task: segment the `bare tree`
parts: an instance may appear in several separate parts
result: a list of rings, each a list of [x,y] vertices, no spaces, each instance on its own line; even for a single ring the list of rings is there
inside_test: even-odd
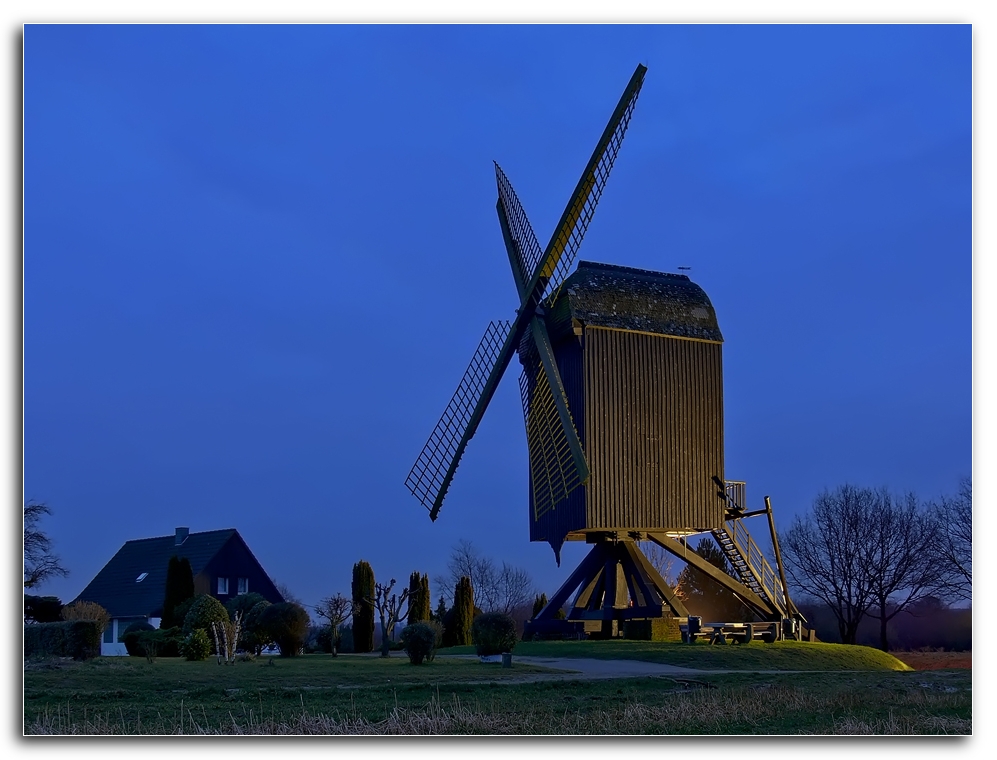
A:
[[[285,583],[278,581],[275,577],[271,576],[271,581],[284,600],[286,602],[298,604],[300,606],[304,606],[300,600],[290,589]]]
[[[39,527],[39,522],[43,516],[52,514],[52,510],[43,503],[29,501],[24,504],[24,536],[23,540],[24,560],[24,588],[35,588],[48,579],[56,576],[66,577],[69,573],[61,564],[59,557],[53,552],[51,539]]]
[[[337,657],[340,640],[340,626],[346,623],[353,613],[353,601],[339,593],[334,596],[323,598],[315,608],[316,614],[328,620],[331,628],[332,644],[332,655]]]
[[[235,665],[236,651],[241,632],[243,615],[241,610],[237,610],[232,620],[218,621],[212,621],[211,625],[214,638],[217,660],[218,664]]]
[[[474,591],[475,605],[485,612],[500,611],[508,614],[518,607],[530,604],[535,593],[534,585],[531,577],[527,571],[503,562],[499,571],[491,559],[480,554],[470,541],[462,539],[452,550],[447,566],[448,574],[434,579],[435,584],[446,592],[448,603],[453,604],[453,590],[463,576],[468,578]]]
[[[936,522],[932,515],[921,510],[916,496],[910,492],[900,499],[895,499],[885,489],[878,491],[866,529],[867,539],[860,556],[862,567],[866,575],[873,602],[867,614],[880,621],[880,649],[888,652],[887,623],[914,602],[939,591],[942,574],[934,544]]]
[[[816,498],[805,519],[797,515],[790,528],[779,540],[790,580],[805,593],[825,603],[835,616],[843,643],[854,644],[859,623],[873,601],[872,590],[864,563],[868,545],[869,529],[877,498],[875,491],[853,487],[846,484],[831,492],[825,491]]]
[[[461,577],[468,577],[474,590],[476,603],[482,610],[491,611],[498,606],[498,574],[491,559],[481,556],[474,547],[471,541],[462,538],[452,549],[447,566],[448,575],[434,579],[436,584],[448,597],[448,603],[453,604],[453,591]]]
[[[405,589],[400,597],[396,594],[391,593],[396,581],[392,578],[388,584],[375,583],[375,597],[368,600],[378,612],[380,619],[382,635],[382,648],[381,657],[390,657],[390,644],[394,629],[399,619],[402,606],[409,596],[409,590]]]
[[[930,507],[936,518],[938,526],[938,532],[935,546],[944,574],[946,595],[970,602],[972,593],[972,478],[965,477],[960,480],[959,492],[953,497],[943,497],[937,502],[931,503]]]
[[[498,578],[498,584],[499,610],[510,615],[518,608],[530,605],[535,594],[535,587],[531,577],[526,570],[511,566],[504,562]]]

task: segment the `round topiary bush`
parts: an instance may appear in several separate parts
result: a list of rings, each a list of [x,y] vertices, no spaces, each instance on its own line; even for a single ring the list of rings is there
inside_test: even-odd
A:
[[[229,615],[222,603],[213,596],[207,594],[203,594],[195,597],[184,619],[182,631],[184,637],[188,636],[194,629],[203,629],[211,640],[211,622],[229,623]]]
[[[140,634],[145,631],[152,631],[157,629],[146,621],[137,621],[127,626],[124,631],[119,637],[120,642],[125,645],[127,653],[131,656],[144,656],[145,652],[144,648],[141,644]]]
[[[439,623],[422,621],[406,626],[401,632],[401,645],[408,655],[411,663],[418,666],[424,662],[430,662],[434,659],[436,650],[442,641],[442,627]]]
[[[255,592],[240,594],[232,598],[224,605],[229,614],[230,619],[234,621],[237,612],[242,612],[242,623],[245,624],[247,615],[252,608],[259,603],[267,600],[260,594]]]
[[[239,645],[243,650],[255,654],[259,654],[263,648],[270,644],[271,640],[266,632],[259,625],[264,610],[270,606],[270,602],[264,600],[257,603],[245,613],[242,622]]]
[[[180,646],[180,653],[187,661],[200,661],[206,659],[211,652],[212,646],[207,634],[203,629],[197,628],[192,631],[189,635],[185,637]]]
[[[513,618],[505,613],[492,612],[483,614],[474,619],[471,630],[472,641],[479,656],[488,656],[511,652],[517,643],[517,627]]]
[[[259,619],[258,629],[272,641],[276,644],[282,657],[289,657],[298,655],[308,636],[310,621],[307,611],[302,607],[295,603],[284,602],[270,605],[264,609]]]

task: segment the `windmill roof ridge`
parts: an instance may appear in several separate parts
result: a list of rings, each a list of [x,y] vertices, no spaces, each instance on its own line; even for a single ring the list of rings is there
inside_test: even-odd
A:
[[[719,342],[724,342],[713,305],[704,290],[687,276],[594,262],[580,261],[577,270],[565,280],[555,307],[555,333],[568,328],[565,320],[568,316],[590,325]]]
[[[585,269],[602,270],[622,274],[627,274],[640,277],[647,277],[655,279],[668,278],[683,281],[691,282],[690,278],[686,275],[673,273],[655,271],[620,265],[580,260],[579,262],[578,269],[587,268]]]

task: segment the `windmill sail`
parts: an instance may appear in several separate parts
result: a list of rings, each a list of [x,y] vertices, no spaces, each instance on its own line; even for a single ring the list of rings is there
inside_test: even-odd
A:
[[[510,182],[499,165],[495,162],[496,178],[500,203],[504,214],[503,225],[513,245],[512,254],[517,261],[524,285],[532,279],[542,257],[543,252],[528,219]]]
[[[516,348],[515,344],[528,330],[530,334],[520,347],[529,346],[522,357],[525,369],[521,386],[531,457],[531,470],[536,510],[551,510],[588,479],[588,468],[576,428],[573,423],[549,338],[540,301],[552,303],[572,266],[624,137],[647,68],[638,65],[611,117],[546,248],[542,250],[516,194],[501,168],[495,164],[498,193],[498,214],[521,304],[514,322],[491,323],[457,389],[405,481],[409,489],[429,511],[435,521],[467,443],[474,434],[484,412]]]
[[[448,405],[418,457],[405,482],[409,489],[430,512],[431,519],[435,520],[464,450],[474,432],[514,351],[512,337],[512,323],[508,321],[493,321],[489,325],[470,363]]]
[[[523,369],[519,383],[528,443],[530,466],[530,482],[533,499],[534,519],[538,520],[564,500],[587,479],[588,471],[583,458],[581,468],[575,460],[573,442],[578,442],[578,435],[570,415],[566,426],[556,403],[558,393],[566,409],[566,399],[558,377],[556,384],[552,386],[533,337],[527,334],[520,347]],[[577,447],[580,452],[580,442]]]
[[[542,265],[530,278],[530,290],[538,286],[543,287],[543,297],[549,304],[555,300],[561,285],[571,269],[585,233],[592,218],[621,145],[642,85],[646,67],[638,65],[603,133],[569,201],[541,259]]]

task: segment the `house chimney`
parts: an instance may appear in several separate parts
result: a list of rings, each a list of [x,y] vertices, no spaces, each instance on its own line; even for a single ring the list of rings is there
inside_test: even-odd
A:
[[[189,527],[177,527],[175,533],[175,546],[179,546],[187,539],[189,532]]]

